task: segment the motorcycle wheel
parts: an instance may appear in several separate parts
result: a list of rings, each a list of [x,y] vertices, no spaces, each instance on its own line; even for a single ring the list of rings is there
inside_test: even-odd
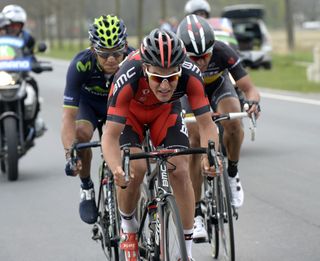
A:
[[[0,165],[2,174],[3,173],[7,172],[6,171],[5,162],[4,160],[1,160]]]
[[[11,117],[8,117],[3,120],[4,136],[5,144],[7,148],[5,159],[4,158],[5,164],[5,169],[6,173],[8,176],[8,180],[13,181],[17,180],[18,178],[18,157],[19,159],[18,150],[18,142],[17,127],[17,123],[16,119]]]

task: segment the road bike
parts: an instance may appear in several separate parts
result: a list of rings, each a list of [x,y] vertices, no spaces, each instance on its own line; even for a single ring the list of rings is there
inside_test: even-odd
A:
[[[122,260],[123,253],[119,250],[120,240],[120,218],[116,196],[116,184],[115,186],[113,175],[103,158],[102,153],[101,154],[101,162],[99,168],[99,188],[97,205],[98,209],[98,217],[97,221],[92,228],[92,239],[100,243],[107,260],[114,261]],[[78,151],[84,149],[88,148],[101,147],[101,140],[84,143],[80,143],[74,144],[71,150],[71,157],[76,160]],[[100,127],[98,125],[99,137],[101,137],[102,132]]]
[[[142,259],[153,261],[163,261],[176,260],[180,257],[183,260],[188,260],[185,243],[184,235],[179,212],[174,195],[173,195],[169,180],[169,168],[174,166],[168,162],[169,158],[180,155],[199,154],[207,154],[209,159],[210,165],[215,165],[216,169],[219,169],[213,142],[209,142],[207,148],[173,149],[153,149],[139,153],[130,154],[129,150],[124,151],[124,157],[125,165],[124,169],[127,177],[129,177],[129,168],[130,160],[143,159],[147,159],[149,166],[148,170],[145,176],[145,181],[141,186],[141,194],[137,210],[137,218],[139,222],[138,236],[139,242],[139,252]]]
[[[212,247],[212,256],[216,259],[220,257],[224,260],[231,261],[235,261],[235,241],[233,219],[234,218],[238,219],[238,213],[236,208],[231,204],[232,196],[228,176],[226,161],[223,153],[222,152],[222,140],[220,137],[219,142],[220,143],[218,156],[223,165],[223,171],[221,174],[214,177],[208,177],[204,178],[204,201],[205,209],[204,213],[205,217],[205,223],[208,234],[208,240]],[[221,114],[213,113],[213,120],[217,123],[223,120],[228,120],[239,119],[251,116],[246,112],[239,112],[235,113],[231,113]],[[185,122],[195,122],[195,117],[184,117]],[[255,131],[254,127],[251,131]],[[254,137],[252,133],[252,137]]]

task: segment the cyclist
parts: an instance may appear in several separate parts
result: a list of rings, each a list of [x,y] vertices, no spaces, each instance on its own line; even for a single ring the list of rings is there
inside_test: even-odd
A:
[[[184,11],[186,15],[193,14],[197,14],[195,15],[201,16],[208,19],[210,16],[211,8],[209,4],[206,0],[189,0],[185,5]]]
[[[24,56],[30,56],[35,62],[36,60],[34,54],[35,40],[33,36],[29,32],[24,29],[24,26],[27,20],[27,13],[22,7],[18,5],[10,4],[3,8],[2,12],[9,21],[9,23],[6,27],[7,36],[8,35],[21,38],[24,42],[23,51]],[[37,99],[37,103],[36,112],[33,120],[32,121],[34,125],[35,129],[35,136],[37,137],[42,136],[46,129],[43,119],[39,115],[40,108],[39,95],[39,91],[37,83],[34,79],[29,77],[28,81],[33,88],[36,94]]]
[[[239,58],[235,51],[223,42],[215,40],[214,31],[205,18],[195,15],[189,15],[182,20],[178,28],[177,35],[181,38],[185,45],[189,58],[197,64],[201,71],[204,80],[206,93],[208,96],[213,111],[221,113],[236,112],[241,112],[239,100],[235,89],[228,76],[229,71],[235,81],[237,86],[244,92],[246,99],[252,101],[251,106],[248,111],[250,113],[255,112],[258,117],[259,112],[258,103],[261,99],[258,91],[253,84],[247,73],[242,66]],[[223,142],[226,147],[228,159],[228,172],[232,195],[232,204],[238,208],[243,204],[244,195],[239,176],[238,165],[240,154],[240,148],[244,137],[244,133],[240,120],[222,121],[224,131]],[[199,156],[192,155],[189,165],[192,178],[195,195],[196,204],[194,237],[195,241],[201,241],[206,239],[207,234],[204,225],[203,214],[201,210],[201,187],[203,179],[199,165]],[[191,146],[196,147],[199,145],[199,129],[196,123],[188,123],[189,138]],[[183,107],[189,112],[188,104],[184,98]]]
[[[125,236],[126,240],[119,246],[126,251],[127,260],[135,260],[128,256],[138,256],[136,235],[137,229],[137,222],[135,218],[136,205],[139,198],[139,188],[146,170],[145,160],[131,162],[131,171],[132,176],[128,185],[123,178],[124,173],[121,166],[120,148],[131,147],[131,153],[141,152],[141,144],[144,137],[143,132],[145,124],[150,128],[152,141],[155,146],[163,146],[167,148],[189,148],[189,143],[187,131],[181,116],[181,106],[179,98],[186,94],[200,127],[201,145],[206,146],[209,139],[217,142],[218,138],[215,124],[211,121],[209,104],[204,91],[202,78],[198,67],[186,58],[185,48],[181,40],[172,32],[159,29],[155,29],[144,38],[139,51],[134,52],[121,68],[114,79],[113,88],[110,93],[107,119],[102,140],[102,145],[104,157],[113,173],[117,185],[128,187],[124,189],[119,189],[117,194],[121,219],[122,232]],[[184,230],[188,255],[192,261],[191,247],[192,243],[194,203],[194,195],[187,167],[188,156],[180,156],[170,159],[170,179],[182,219]],[[209,168],[208,158],[204,155],[201,162],[203,170],[214,175],[214,167]]]
[[[80,159],[74,169],[70,157],[70,149],[74,142],[86,142],[90,141],[97,126],[99,118],[104,120],[107,108],[107,99],[114,74],[119,69],[119,65],[133,48],[128,46],[126,27],[122,19],[114,15],[110,14],[95,18],[89,29],[89,39],[91,43],[90,47],[78,53],[71,62],[68,69],[64,94],[61,136],[67,162],[65,170],[67,175],[75,175],[79,174],[81,180],[80,203],[79,210],[81,219],[86,223],[91,224],[95,222],[97,218],[97,208],[94,195],[94,188],[93,183],[90,177],[90,170],[92,154],[90,149],[82,150],[79,154]]]

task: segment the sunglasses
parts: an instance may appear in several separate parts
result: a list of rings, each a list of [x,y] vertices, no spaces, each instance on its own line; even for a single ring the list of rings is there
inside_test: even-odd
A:
[[[213,47],[212,47],[208,49],[207,52],[201,55],[196,55],[193,53],[187,53],[189,57],[192,61],[196,62],[201,59],[207,59],[212,53]]]
[[[106,59],[107,59],[111,56],[115,57],[113,58],[118,58],[124,54],[125,52],[125,48],[119,49],[120,50],[110,51],[103,51],[95,48],[95,51],[99,57]]]
[[[178,72],[173,73],[169,75],[161,75],[152,73],[147,70],[147,67],[145,71],[147,75],[149,80],[152,80],[160,84],[161,83],[165,80],[166,80],[170,83],[171,83],[178,80],[181,75],[182,69],[181,67],[180,67]]]

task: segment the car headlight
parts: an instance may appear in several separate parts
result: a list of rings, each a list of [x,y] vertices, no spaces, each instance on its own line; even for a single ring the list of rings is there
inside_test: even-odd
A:
[[[9,87],[10,89],[10,86],[15,85],[16,81],[14,78],[15,78],[14,75],[8,73],[4,71],[0,71],[0,88],[7,88]]]

